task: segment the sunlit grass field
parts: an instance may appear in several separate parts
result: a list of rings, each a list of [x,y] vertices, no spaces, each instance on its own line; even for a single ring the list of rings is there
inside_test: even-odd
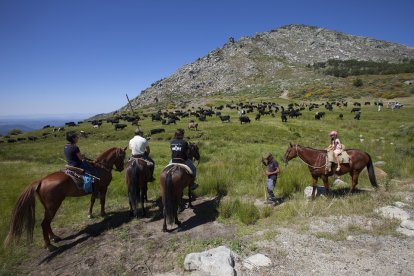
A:
[[[313,111],[303,110],[303,115],[296,119],[290,119],[285,123],[281,122],[280,113],[275,113],[275,117],[267,115],[261,117],[260,121],[254,121],[256,111],[248,114],[252,123],[241,125],[238,119],[237,110],[225,108],[220,113],[231,116],[231,123],[222,123],[217,116],[207,117],[207,122],[199,122],[199,131],[191,131],[186,128],[191,118],[198,121],[195,117],[184,118],[175,125],[162,126],[160,122],[152,122],[149,116],[139,123],[146,134],[153,128],[165,128],[165,133],[153,135],[150,140],[151,155],[156,163],[155,175],[156,179],[170,158],[169,142],[176,128],[186,129],[186,139],[199,145],[201,158],[198,168],[197,182],[200,186],[196,191],[197,196],[214,196],[220,193],[226,195],[218,209],[220,220],[248,225],[252,224],[265,225],[269,223],[290,224],[293,218],[334,214],[347,214],[355,212],[373,212],[367,205],[372,206],[392,200],[383,190],[380,194],[383,202],[365,194],[342,198],[333,202],[316,199],[311,210],[303,196],[303,189],[311,183],[311,177],[306,166],[299,158],[292,160],[287,167],[282,163],[282,158],[290,142],[316,148],[325,148],[329,143],[328,132],[334,129],[338,131],[341,141],[348,148],[356,148],[368,152],[375,161],[386,161],[385,166],[381,168],[388,174],[388,178],[377,180],[382,189],[389,188],[389,179],[400,178],[412,178],[414,170],[414,103],[412,98],[400,99],[405,104],[404,108],[392,111],[385,107],[379,113],[370,98],[371,105],[362,106],[361,120],[354,120],[351,111],[354,100],[350,99],[348,107],[340,109],[336,107],[331,112],[322,107]],[[44,139],[40,139],[36,142],[24,141],[12,144],[4,143],[0,144],[0,240],[4,240],[7,233],[11,212],[18,196],[28,184],[52,172],[62,169],[64,165],[63,147],[65,143],[65,132],[57,132]],[[135,127],[129,124],[124,130],[115,131],[111,124],[105,123],[97,130],[90,123],[86,122],[76,127],[66,127],[66,130],[86,131],[89,138],[81,138],[78,144],[83,153],[92,158],[112,147],[126,147],[133,136]],[[276,195],[284,198],[286,203],[283,207],[276,209],[266,207],[260,210],[253,204],[256,199],[265,200],[265,179],[260,157],[266,152],[272,152],[281,167],[281,172],[277,182]],[[86,219],[90,197],[86,196],[79,198],[67,198],[60,208],[52,224],[53,228],[66,227],[81,228],[91,222]],[[106,208],[108,212],[129,209],[123,173],[113,171],[113,179],[108,190]],[[8,251],[0,250],[1,263],[0,274],[9,272],[27,250],[24,245]],[[37,200],[34,246],[41,248],[44,242],[41,236],[40,223],[43,216],[43,208]],[[234,104],[247,98],[208,98],[208,105],[212,107],[227,103]],[[290,101],[279,99],[264,98],[247,100],[252,103],[273,102],[286,106]],[[159,183],[155,181],[149,184],[149,199],[159,198]],[[359,180],[358,188],[371,188],[367,175],[362,173]],[[319,121],[313,118],[316,111],[326,111],[326,116]],[[38,135],[52,130],[38,130],[21,136]],[[342,181],[350,182],[349,176],[341,176]],[[95,204],[94,213],[98,216],[99,204]],[[140,114],[152,112],[147,110],[139,110]],[[340,112],[345,116],[343,120],[338,119]]]

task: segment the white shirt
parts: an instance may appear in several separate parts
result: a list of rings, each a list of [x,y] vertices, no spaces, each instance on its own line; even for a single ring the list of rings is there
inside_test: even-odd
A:
[[[144,138],[138,135],[136,135],[130,140],[129,145],[129,149],[131,149],[132,153],[132,155],[141,155],[145,153],[146,149],[149,145],[148,146],[148,141]]]

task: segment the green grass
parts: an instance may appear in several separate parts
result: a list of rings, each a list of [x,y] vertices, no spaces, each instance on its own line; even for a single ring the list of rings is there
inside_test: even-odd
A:
[[[365,193],[331,199],[321,198],[311,202],[303,200],[303,189],[311,183],[311,177],[306,165],[298,158],[291,160],[288,166],[283,165],[282,158],[290,142],[316,148],[325,148],[329,142],[328,132],[334,128],[338,131],[342,142],[349,148],[356,148],[369,152],[374,162],[382,159],[387,164],[382,168],[388,175],[388,179],[378,181],[380,185],[390,190],[399,189],[389,181],[393,178],[412,178],[414,170],[414,150],[412,145],[414,129],[412,119],[414,115],[413,98],[406,98],[406,104],[403,109],[392,112],[385,108],[381,112],[377,112],[375,106],[362,106],[362,116],[360,121],[353,120],[349,107],[342,110],[336,108],[320,121],[314,119],[314,111],[303,110],[301,119],[289,119],[287,123],[281,123],[279,112],[275,117],[263,116],[259,122],[254,121],[254,114],[248,114],[253,121],[249,124],[240,125],[237,119],[237,111],[225,108],[221,113],[231,116],[231,123],[222,123],[218,117],[208,117],[206,122],[199,122],[199,131],[186,131],[186,136],[190,141],[198,143],[201,155],[198,171],[197,181],[201,186],[195,191],[198,196],[226,195],[218,208],[220,220],[242,225],[254,225],[260,228],[266,228],[273,224],[306,228],[308,218],[320,216],[360,214],[368,216],[375,216],[372,211],[375,207],[389,203],[396,199],[383,192],[375,194]],[[63,167],[64,132],[36,142],[25,141],[14,144],[0,143],[0,240],[4,240],[7,232],[11,212],[18,196],[29,183]],[[113,125],[104,123],[100,129],[94,129],[88,122],[80,126],[66,129],[84,130],[89,133],[89,138],[79,140],[79,147],[88,157],[93,158],[110,147],[126,147],[135,127],[130,125],[122,131],[114,131]],[[176,128],[185,128],[192,117],[183,119],[175,125],[164,126],[147,118],[141,122],[141,127],[146,134],[150,129],[161,127],[166,129],[165,133],[153,135],[150,140],[151,154],[156,163],[155,175],[156,179],[170,158],[169,142]],[[256,199],[264,200],[265,179],[260,161],[262,154],[271,151],[281,166],[281,173],[277,181],[276,196],[285,198],[285,205],[275,208],[258,208],[253,204]],[[81,229],[91,222],[86,219],[89,203],[89,197],[65,199],[51,227],[69,227]],[[109,187],[106,206],[108,211],[124,210],[129,207],[123,173],[113,172],[113,179]],[[0,249],[1,268],[0,274],[9,274],[14,272],[20,259],[29,253],[25,243],[10,250]],[[246,96],[220,97],[207,98],[209,104],[213,106],[226,103],[235,104],[241,99],[257,103],[261,101],[276,102],[286,106],[288,101],[275,98],[266,98],[250,99]],[[42,247],[40,227],[43,209],[38,200],[36,206],[35,246]],[[149,185],[149,199],[159,198],[159,185],[156,181]],[[362,173],[359,179],[358,188],[371,188],[367,175]],[[40,135],[44,129],[18,136]],[[350,184],[350,176],[342,176],[342,180]],[[206,244],[193,244],[187,248],[197,248]],[[94,209],[94,214],[99,214],[99,202]],[[339,113],[344,113],[344,120],[338,120]],[[126,238],[127,232],[122,232],[122,236]],[[238,247],[237,242],[231,246]],[[349,228],[346,233],[353,232]]]

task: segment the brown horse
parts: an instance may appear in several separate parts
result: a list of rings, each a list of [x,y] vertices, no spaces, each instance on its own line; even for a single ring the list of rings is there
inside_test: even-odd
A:
[[[9,232],[4,242],[6,248],[11,241],[19,239],[24,229],[27,231],[29,240],[32,240],[35,221],[35,194],[37,193],[40,201],[45,208],[44,218],[41,224],[45,245],[51,252],[57,248],[49,241],[59,242],[62,239],[55,235],[51,228],[51,222],[64,199],[68,196],[73,197],[77,197],[87,195],[82,189],[80,189],[70,176],[61,171],[59,171],[48,175],[42,179],[31,183],[21,194],[13,210],[11,219]],[[112,179],[112,170],[114,165],[117,171],[122,171],[124,166],[125,149],[119,148],[111,148],[98,156],[96,160],[89,164],[94,167],[100,179],[96,185],[96,189],[100,194],[101,212],[101,216],[105,216],[105,198],[108,186]],[[96,198],[92,195],[89,210],[89,216],[92,216],[92,209]]]
[[[329,186],[328,177],[334,174],[341,175],[348,173],[351,175],[352,181],[350,192],[353,193],[358,182],[358,178],[361,171],[366,167],[367,167],[369,179],[372,185],[377,188],[378,186],[376,180],[372,159],[368,153],[354,149],[348,149],[345,151],[349,154],[350,162],[347,164],[341,164],[339,171],[335,171],[336,167],[336,164],[332,166],[332,170],[328,173],[326,169],[327,163],[326,159],[327,151],[305,147],[296,144],[294,145],[290,144],[283,158],[284,163],[287,165],[290,160],[298,156],[308,167],[313,179],[313,184],[312,198],[314,198],[318,179],[320,177],[323,181],[326,190],[329,194]]]
[[[186,169],[179,165],[172,165],[164,169],[160,176],[160,189],[162,198],[163,208],[163,214],[164,218],[162,231],[167,232],[167,219],[170,226],[174,223],[179,226],[181,223],[178,219],[178,215],[177,213],[179,204],[181,204],[183,193],[184,188],[191,185],[193,181],[193,177]],[[189,158],[194,159],[198,161],[200,160],[199,150],[196,144],[190,144],[190,154]],[[192,193],[190,188],[188,188],[189,207],[193,207],[191,202],[192,198]]]
[[[148,179],[149,169],[147,165],[146,160],[138,158],[131,158],[126,165],[125,174],[125,178],[128,191],[128,195],[130,208],[130,215],[132,216],[138,217],[138,209],[137,207],[138,199],[140,199],[142,211],[143,216],[147,215],[146,214],[144,206],[144,201],[146,196]]]

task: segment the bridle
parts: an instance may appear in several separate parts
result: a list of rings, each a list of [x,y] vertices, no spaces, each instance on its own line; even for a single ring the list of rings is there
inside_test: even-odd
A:
[[[123,169],[123,158],[121,158],[122,156],[122,149],[118,148],[117,148],[115,157],[115,161],[117,161],[118,162],[114,162],[115,168],[112,166],[111,168],[107,168],[110,166],[107,166],[106,162],[99,161],[95,161],[95,165],[97,165],[101,168],[105,170],[106,172],[111,173],[112,169],[113,170],[121,172]]]

